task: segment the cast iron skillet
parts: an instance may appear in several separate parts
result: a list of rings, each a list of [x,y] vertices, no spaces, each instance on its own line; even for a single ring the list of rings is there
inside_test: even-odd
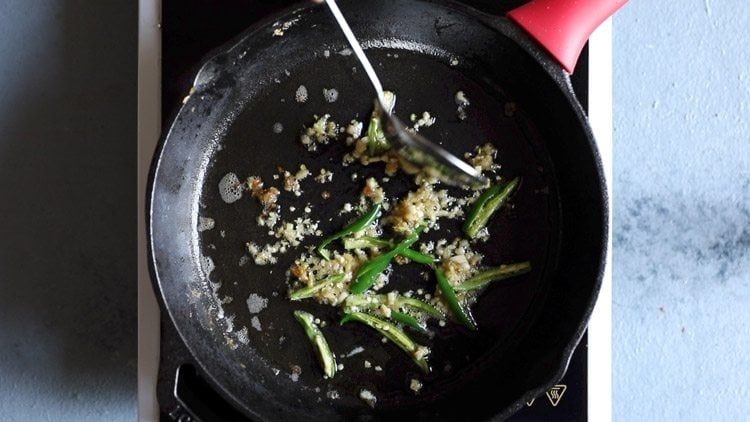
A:
[[[431,375],[422,375],[405,354],[362,325],[338,326],[339,311],[310,302],[290,303],[286,298],[289,267],[299,251],[282,254],[275,266],[257,266],[248,261],[245,242],[267,243],[274,240],[254,222],[261,208],[247,196],[229,205],[220,198],[218,183],[230,171],[242,178],[258,174],[271,185],[278,166],[295,171],[302,162],[316,174],[322,167],[334,171],[333,183],[303,182],[303,196],[282,193],[283,219],[300,217],[309,203],[323,233],[330,233],[347,223],[352,216],[337,213],[345,203],[356,199],[365,177],[383,175],[381,166],[341,166],[341,156],[349,149],[340,141],[310,153],[297,141],[300,128],[311,123],[315,114],[329,113],[335,121],[366,120],[372,105],[372,96],[360,69],[325,7],[308,5],[286,11],[254,27],[204,65],[195,80],[194,89],[161,142],[151,173],[149,227],[152,276],[167,313],[211,384],[232,404],[253,420],[326,420],[404,417],[433,420],[505,418],[560,379],[583,332],[598,292],[604,263],[607,227],[606,193],[599,157],[585,116],[572,91],[568,74],[511,21],[485,15],[454,2],[372,0],[341,5],[387,88],[398,93],[396,113],[403,117],[429,109],[438,123],[423,133],[457,154],[489,141],[499,149],[500,174],[506,177],[522,176],[523,184],[506,209],[491,221],[491,242],[477,245],[488,265],[531,259],[533,272],[485,291],[473,310],[481,330],[472,334],[456,324],[434,325],[435,338],[414,337],[433,347]],[[308,340],[291,314],[294,309],[306,309],[327,322],[324,332],[344,367],[333,380],[324,380]],[[408,266],[396,270],[387,289],[434,288],[434,280],[422,281],[418,267]],[[400,175],[384,185],[394,198],[411,189],[411,179]],[[453,94],[462,89],[471,101],[466,121],[458,120]],[[261,313],[251,314],[246,301],[251,295],[269,300]],[[379,397],[375,409],[369,408],[357,395],[363,387]],[[306,103],[295,102],[295,90],[304,83],[310,96]],[[333,103],[324,101],[323,88],[337,88],[340,97]],[[418,395],[408,389],[412,377],[425,383]],[[460,222],[442,224],[444,230],[458,235]],[[207,217],[216,223],[210,230],[199,230]],[[365,359],[384,371],[363,368]],[[271,130],[276,122],[284,125],[281,134]],[[357,345],[365,352],[346,358]],[[310,236],[304,244],[315,245],[321,239]],[[326,201],[320,197],[324,190],[332,194]],[[281,27],[284,36],[273,35]]]

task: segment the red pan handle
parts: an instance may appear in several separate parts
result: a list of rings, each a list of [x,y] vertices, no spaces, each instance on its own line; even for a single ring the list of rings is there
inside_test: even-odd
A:
[[[629,0],[532,0],[532,1],[509,12],[507,16],[525,30],[548,50],[551,54],[568,72],[572,73],[581,51],[592,32],[604,21],[625,4]]]

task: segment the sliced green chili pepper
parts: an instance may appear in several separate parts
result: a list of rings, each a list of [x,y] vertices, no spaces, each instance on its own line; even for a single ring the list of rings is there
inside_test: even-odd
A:
[[[398,296],[396,301],[404,306],[426,313],[436,318],[440,319],[444,317],[444,313],[433,306],[425,302],[418,299],[402,296]]]
[[[481,288],[494,281],[505,279],[527,273],[532,270],[530,262],[526,261],[525,262],[503,265],[480,273],[453,287],[455,291],[467,291]]]
[[[357,237],[348,237],[343,240],[344,249],[349,250],[356,249],[379,248],[394,248],[394,243],[388,240],[367,236]]]
[[[410,314],[396,310],[385,304],[379,304],[375,302],[369,302],[358,305],[351,305],[348,301],[347,304],[344,308],[345,313],[359,312],[362,310],[370,310],[370,314],[376,315],[380,317],[386,317],[394,321],[413,328],[423,333],[429,333],[425,323],[419,320]],[[381,307],[387,307],[387,313]],[[348,297],[357,296],[362,296],[360,295],[351,295]]]
[[[348,238],[344,239],[344,248],[348,250],[354,249],[377,248],[381,248],[385,247],[392,248],[396,246],[392,241],[366,236],[358,238]],[[434,258],[431,256],[409,248],[407,248],[400,255],[420,264],[430,265],[435,262]]]
[[[368,154],[372,156],[380,154],[390,149],[391,145],[385,137],[382,127],[382,122],[380,116],[370,118],[370,123],[368,127]],[[376,102],[376,108],[379,108],[377,104]]]
[[[392,113],[396,99],[395,94],[389,91],[384,91],[384,97],[386,104],[381,105],[385,107],[385,111],[381,107],[380,102],[376,100],[374,108],[367,131],[368,135],[368,154],[372,156],[380,154],[390,149],[391,145],[385,136],[382,126],[382,115],[384,112],[388,113]]]
[[[400,255],[413,261],[417,263],[427,265],[431,265],[435,263],[435,259],[431,256],[409,248],[403,250]]]
[[[378,270],[376,275],[385,270],[392,259],[398,255],[408,258],[418,263],[429,265],[435,262],[434,258],[430,256],[409,248],[416,240],[415,238],[414,242],[409,241],[408,245],[401,243],[385,254],[377,257],[365,264],[357,275],[373,270]]]
[[[392,309],[408,309],[414,311],[422,312],[436,318],[440,319],[444,317],[443,313],[433,306],[421,300],[391,293],[392,294],[369,294],[349,295],[346,299],[345,306],[350,309],[371,309],[376,308],[382,305],[386,305]]]
[[[471,239],[475,238],[481,229],[485,227],[490,218],[503,204],[519,183],[520,178],[516,178],[506,184],[501,183],[493,186],[487,190],[478,198],[464,223],[464,231]]]
[[[435,268],[435,272],[438,284],[442,294],[453,313],[461,323],[463,323],[469,330],[477,330],[476,324],[470,312],[462,306],[457,297],[444,272],[440,268]]]
[[[421,310],[419,307],[409,307],[404,303],[398,300],[399,297],[407,298],[396,295],[384,295],[367,294],[363,295],[349,295],[346,300],[344,309],[346,313],[359,312],[362,310],[367,310],[374,311],[376,315],[385,316],[392,320],[416,329],[421,332],[428,333],[425,323],[405,312],[402,312],[398,309]],[[433,308],[430,310],[439,314],[439,311],[430,305],[415,299],[413,299],[421,304],[423,308]],[[382,307],[386,307],[388,312],[383,312]]]
[[[429,373],[429,366],[426,360],[426,356],[429,352],[429,349],[416,343],[400,328],[396,325],[365,313],[355,312],[345,314],[341,321],[341,325],[353,320],[363,323],[378,331],[382,335],[390,340],[400,348],[409,354],[413,360],[425,373]]]
[[[318,291],[327,286],[339,283],[345,280],[347,274],[343,274],[343,273],[330,276],[310,286],[299,289],[293,292],[289,296],[289,300],[295,301],[304,299],[309,298],[315,295]]]
[[[390,318],[395,321],[401,323],[405,325],[413,328],[423,333],[428,333],[425,323],[419,320],[408,314],[397,311],[391,311],[391,315]]]
[[[362,265],[358,271],[355,282],[350,287],[351,292],[355,294],[361,294],[372,286],[377,278],[388,266],[393,258],[397,255],[401,254],[418,240],[419,234],[424,230],[425,226],[421,225],[403,241],[390,251]]]
[[[348,235],[356,233],[365,229],[371,225],[378,216],[383,204],[377,203],[369,211],[354,222],[340,231],[324,239],[320,245],[316,248],[319,254],[327,260],[330,260],[330,252],[324,248],[335,240]]]
[[[300,323],[303,327],[308,337],[313,344],[315,350],[325,374],[329,378],[333,378],[336,372],[337,366],[335,357],[320,329],[314,321],[315,319],[313,315],[304,311],[296,310],[293,315]]]
[[[358,272],[354,283],[350,287],[350,291],[355,294],[361,294],[373,285],[380,274],[387,268],[391,261],[397,254],[392,251],[367,262],[363,265]]]

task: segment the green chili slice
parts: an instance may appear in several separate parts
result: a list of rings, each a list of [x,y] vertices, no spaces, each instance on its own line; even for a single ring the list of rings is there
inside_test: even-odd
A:
[[[509,278],[530,272],[531,270],[531,266],[530,262],[526,261],[525,262],[503,265],[477,274],[454,287],[454,291],[468,291],[481,288],[492,282]]]
[[[376,203],[369,211],[354,222],[340,231],[326,238],[320,243],[316,249],[321,256],[327,260],[330,260],[330,252],[325,248],[333,241],[348,235],[362,231],[371,225],[379,215],[383,204]]]
[[[293,315],[303,327],[306,334],[314,346],[315,350],[325,374],[329,378],[333,378],[336,372],[337,365],[334,355],[320,329],[316,323],[313,315],[304,311],[296,310]]]
[[[382,108],[380,102],[376,100],[374,108],[367,131],[368,137],[368,153],[370,156],[381,154],[390,149],[391,145],[385,136],[382,125],[382,113],[392,113],[396,99],[395,94],[389,91],[384,91],[384,98],[387,103],[382,105],[385,109]]]
[[[355,294],[361,294],[372,286],[379,275],[381,273],[390,265],[391,259],[397,255],[391,251],[363,264],[358,271],[354,282],[350,287],[350,291]]]
[[[402,296],[397,297],[397,302],[403,304],[403,306],[426,313],[436,318],[440,319],[444,317],[444,313],[433,306],[425,302],[418,299]]]
[[[413,360],[425,373],[429,373],[429,366],[426,360],[426,356],[429,352],[429,349],[414,342],[401,328],[396,325],[365,313],[355,312],[345,314],[341,321],[341,325],[353,320],[369,326],[391,341],[411,356]]]
[[[395,246],[392,241],[377,238],[369,236],[363,236],[361,237],[349,237],[344,239],[343,242],[344,249],[348,250],[357,249],[380,248],[392,248]]]
[[[407,309],[411,311],[421,312],[436,318],[441,319],[445,316],[442,312],[433,306],[421,300],[391,293],[392,294],[358,294],[350,295],[346,298],[345,307],[351,309],[373,309],[385,305],[392,309],[399,310]]]
[[[362,265],[358,271],[355,281],[351,286],[350,289],[353,294],[361,294],[372,286],[377,278],[388,266],[394,257],[401,254],[418,240],[419,233],[424,230],[425,226],[421,225],[413,232],[409,234],[405,240],[400,243],[392,250]]]
[[[427,265],[431,265],[435,263],[435,259],[431,256],[409,248],[404,249],[400,255],[413,261],[417,263]]]
[[[444,272],[440,268],[435,268],[435,272],[438,284],[442,294],[456,318],[470,330],[477,330],[476,324],[470,312],[462,306],[458,299],[454,290],[450,284]]]
[[[395,321],[415,329],[418,331],[426,334],[428,331],[425,323],[410,315],[399,311],[391,311],[391,315],[390,318]]]
[[[364,236],[359,238],[354,238],[352,237],[344,239],[344,248],[348,250],[355,249],[378,248],[394,248],[396,245],[391,241],[368,236]],[[435,260],[432,256],[422,253],[413,249],[407,248],[400,255],[418,263],[428,265],[434,264]]]
[[[289,300],[295,301],[304,299],[309,298],[315,295],[318,291],[327,286],[339,283],[345,280],[346,274],[342,273],[340,274],[332,275],[310,286],[299,289],[293,292],[289,296]]]
[[[484,228],[491,217],[504,203],[520,182],[520,178],[516,178],[506,184],[500,184],[494,185],[484,192],[477,200],[468,215],[464,225],[464,231],[469,238],[475,238],[482,229]]]

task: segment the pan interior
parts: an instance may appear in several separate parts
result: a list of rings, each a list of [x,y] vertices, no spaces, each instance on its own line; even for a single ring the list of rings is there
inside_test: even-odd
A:
[[[259,175],[266,183],[282,191],[279,200],[283,222],[308,217],[318,222],[322,233],[331,234],[350,222],[352,214],[340,215],[345,203],[356,203],[367,177],[384,178],[383,164],[342,166],[342,157],[352,149],[341,139],[310,153],[299,141],[300,129],[326,113],[336,122],[365,121],[372,108],[372,95],[352,57],[313,58],[288,71],[290,75],[258,96],[238,115],[211,161],[201,197],[200,217],[213,219],[216,227],[201,234],[201,254],[211,257],[216,267],[210,280],[221,284],[217,296],[231,302],[223,304],[225,314],[234,316],[234,330],[246,327],[251,346],[280,377],[290,377],[293,365],[301,367],[300,387],[331,390],[349,395],[365,386],[376,392],[383,406],[416,398],[409,388],[410,378],[425,379],[427,386],[416,399],[425,400],[435,391],[445,391],[441,383],[451,381],[509,336],[522,319],[538,289],[553,232],[551,227],[554,198],[550,198],[549,163],[524,130],[527,125],[522,111],[512,110],[514,103],[502,93],[481,85],[444,59],[415,51],[386,48],[368,51],[387,88],[397,93],[397,112],[405,121],[411,113],[430,112],[436,119],[435,125],[421,130],[424,135],[457,153],[469,152],[476,146],[490,141],[497,147],[502,176],[523,178],[523,186],[509,208],[492,220],[490,242],[475,244],[489,265],[531,260],[538,271],[484,292],[474,309],[482,330],[474,335],[452,323],[445,327],[434,325],[435,339],[421,339],[433,345],[432,364],[435,372],[425,378],[408,357],[371,330],[352,324],[339,327],[340,310],[310,302],[289,302],[286,272],[305,246],[319,244],[321,237],[311,236],[298,248],[280,256],[275,265],[257,266],[248,256],[245,243],[271,244],[277,240],[255,222],[263,210],[259,202],[246,198],[229,205],[220,199],[219,181],[230,171],[242,178]],[[292,314],[294,309],[305,309],[328,323],[325,333],[345,368],[333,381],[324,381],[310,345]],[[321,184],[308,178],[302,182],[302,196],[283,191],[283,176],[274,181],[279,167],[296,171],[303,163],[316,176],[323,169],[333,172],[333,182]],[[416,264],[395,267],[389,284],[383,291],[415,289],[434,290],[434,278],[426,282],[420,274],[425,268]],[[400,197],[415,187],[411,176],[400,173],[382,184],[390,199]],[[461,236],[460,221],[442,221],[441,229],[422,236],[425,241]],[[458,120],[454,95],[461,89],[471,101],[465,121]],[[246,301],[251,294],[268,300],[268,307],[256,315],[250,313]],[[294,99],[300,84],[306,87],[309,97],[303,104]],[[324,89],[336,89],[340,97],[332,104],[324,99]],[[382,374],[364,367],[365,360],[383,368]],[[361,346],[365,351],[349,358],[343,356]],[[284,128],[280,134],[273,131],[279,124]],[[324,191],[331,195],[328,200],[321,197]]]
[[[353,215],[339,213],[346,202],[356,202],[366,177],[383,178],[383,164],[342,166],[342,156],[352,148],[339,139],[310,152],[299,141],[299,132],[323,114],[344,125],[353,119],[366,122],[372,109],[373,94],[358,63],[324,11],[319,8],[305,8],[250,33],[206,66],[200,78],[211,79],[191,96],[179,114],[164,147],[154,189],[155,211],[175,212],[159,200],[161,193],[173,206],[195,211],[186,234],[190,253],[159,262],[160,245],[155,241],[156,269],[192,265],[201,270],[183,280],[159,280],[166,305],[178,329],[212,381],[249,414],[262,419],[291,415],[322,418],[349,417],[371,412],[357,395],[364,388],[376,394],[378,411],[439,411],[445,398],[483,386],[490,371],[498,371],[535,320],[557,271],[561,199],[549,143],[571,134],[553,127],[562,116],[552,116],[563,95],[542,69],[511,40],[462,11],[427,2],[384,2],[342,5],[385,87],[397,94],[396,114],[407,122],[411,113],[430,112],[437,122],[420,133],[460,155],[490,141],[497,149],[501,175],[524,179],[512,202],[490,221],[491,241],[474,245],[489,265],[531,260],[533,272],[486,290],[472,309],[481,330],[472,334],[455,323],[430,325],[435,337],[413,336],[418,342],[432,346],[430,375],[422,374],[405,353],[366,327],[354,324],[339,326],[340,310],[307,301],[292,303],[287,298],[290,266],[305,246],[317,244],[322,237],[309,236],[300,248],[279,255],[276,265],[256,266],[246,250],[246,242],[272,243],[276,240],[255,222],[262,207],[247,196],[229,205],[222,199],[219,186],[226,174],[235,173],[241,180],[256,175],[281,191],[282,220],[310,217],[325,236],[347,224]],[[291,313],[296,309],[307,310],[328,324],[323,331],[344,368],[332,380],[325,380],[309,342]],[[310,178],[303,181],[301,197],[282,190],[283,178],[273,179],[280,167],[295,172],[304,163],[314,176],[323,168],[334,173],[332,183],[319,184]],[[396,267],[384,291],[422,288],[432,292],[435,279],[424,280],[419,265]],[[393,201],[414,187],[413,178],[400,173],[381,184]],[[442,221],[440,230],[423,236],[424,241],[460,236],[460,221]],[[456,91],[463,91],[471,103],[464,121],[457,117]],[[497,405],[486,402],[476,404],[476,415],[487,415]],[[173,148],[185,149],[176,163],[164,159]],[[413,377],[425,385],[417,395],[409,387]],[[307,92],[307,101],[296,101],[301,85]],[[169,217],[158,215],[154,235]],[[323,92],[333,89],[339,94],[333,103]],[[518,395],[535,384],[518,386]],[[174,182],[159,172],[176,174]],[[504,398],[503,407],[518,398]],[[184,190],[190,201],[182,203]],[[347,356],[360,347],[365,351]],[[538,95],[546,89],[550,98]]]

